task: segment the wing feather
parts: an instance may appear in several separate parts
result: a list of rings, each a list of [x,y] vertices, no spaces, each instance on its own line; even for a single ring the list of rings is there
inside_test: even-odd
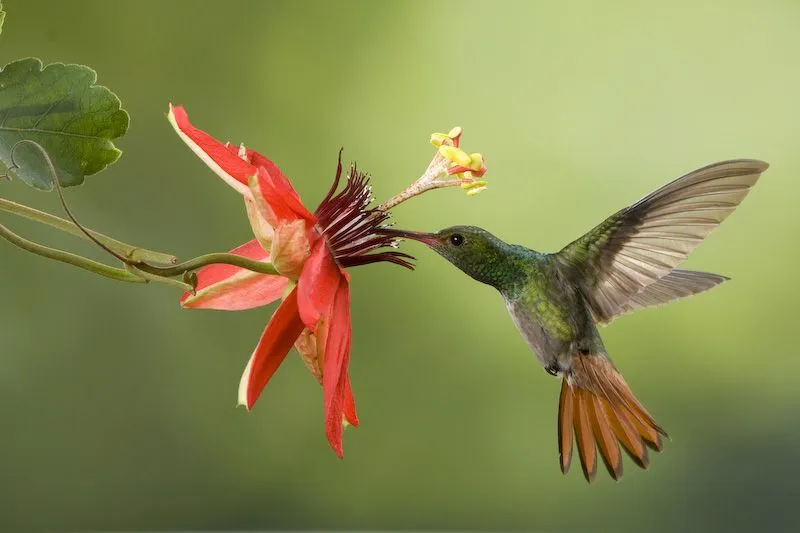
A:
[[[642,308],[661,305],[672,301],[706,291],[729,279],[727,277],[715,274],[678,269],[674,269],[670,273],[646,287],[624,304],[616,316]]]
[[[594,318],[599,322],[607,322],[621,313],[642,307],[641,303],[653,299],[652,293],[637,302],[636,295],[671,273],[712,230],[733,212],[768,166],[765,162],[745,159],[721,162],[696,170],[677,179],[610,217],[587,234],[567,246],[556,255],[575,272]]]

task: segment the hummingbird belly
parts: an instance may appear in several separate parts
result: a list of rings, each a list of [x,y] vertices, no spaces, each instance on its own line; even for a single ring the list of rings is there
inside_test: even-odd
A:
[[[575,340],[574,329],[559,316],[553,313],[550,305],[542,300],[531,301],[521,300],[506,300],[506,305],[514,323],[541,364],[545,368],[552,368],[556,365],[562,369],[570,368],[572,356],[575,350]]]

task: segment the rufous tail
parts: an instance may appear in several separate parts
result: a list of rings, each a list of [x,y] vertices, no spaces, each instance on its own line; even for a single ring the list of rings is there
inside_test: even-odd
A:
[[[575,355],[572,367],[563,379],[559,404],[558,425],[558,440],[561,470],[566,474],[570,466],[572,456],[573,436],[576,443],[584,475],[589,482],[593,481],[597,467],[597,449],[611,477],[617,480],[622,476],[622,460],[620,444],[637,465],[645,469],[649,466],[648,447],[656,451],[662,451],[662,436],[668,436],[665,432],[635,397],[622,377],[605,354]]]

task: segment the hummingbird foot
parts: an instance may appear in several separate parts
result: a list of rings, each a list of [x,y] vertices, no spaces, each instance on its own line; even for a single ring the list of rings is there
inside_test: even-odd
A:
[[[552,363],[545,367],[545,371],[549,374],[557,377],[561,375],[562,371],[561,367],[557,361],[552,362]]]

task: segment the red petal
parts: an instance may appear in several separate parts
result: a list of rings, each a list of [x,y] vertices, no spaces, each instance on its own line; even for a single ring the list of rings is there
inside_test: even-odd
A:
[[[260,173],[264,173],[266,178],[276,188],[280,190],[274,194],[280,194],[278,200],[289,208],[298,217],[314,220],[313,217],[303,205],[298,194],[287,177],[274,162],[256,151],[245,148],[246,159],[255,167],[259,169],[265,169]],[[229,145],[228,149],[237,154],[239,153],[238,148]]]
[[[331,306],[342,276],[340,270],[327,246],[325,239],[319,238],[313,246],[311,254],[304,265],[298,281],[298,300],[300,315],[303,321],[310,330],[316,331],[317,324],[322,314],[327,312]]]
[[[258,152],[248,149],[246,149],[248,159],[256,168],[260,167],[264,167],[273,180],[281,187],[296,198],[298,203],[300,202],[299,196],[288,179],[278,166],[272,161]]]
[[[259,168],[257,174],[257,179],[252,183],[251,191],[257,208],[261,217],[274,227],[282,223],[291,222],[300,218],[295,213],[283,200],[281,196],[274,192],[275,187],[270,177],[264,168]]]
[[[248,178],[256,173],[256,167],[240,158],[237,153],[205,132],[195,127],[189,121],[183,106],[170,106],[168,118],[184,142],[217,174],[224,180],[243,194],[249,195]]]
[[[198,284],[194,295],[185,292],[179,301],[184,308],[199,308],[225,310],[243,310],[266,305],[281,297],[289,281],[282,276],[261,274],[230,265],[218,264],[202,268],[197,272]],[[255,239],[233,250],[230,253],[261,261],[269,261],[269,255]]]
[[[357,416],[355,402],[349,376],[349,372],[345,373],[344,396],[344,403],[343,407],[345,419],[353,426],[356,427],[360,424]]]
[[[330,314],[323,323],[325,327],[324,343],[320,343],[324,348],[323,392],[326,429],[326,434],[330,445],[340,458],[343,457],[342,440],[343,427],[342,423],[345,401],[345,393],[348,380],[348,368],[351,343],[351,333],[349,283],[345,278],[341,278],[333,303]]]
[[[283,220],[293,220],[301,217],[316,224],[316,218],[303,205],[299,197],[290,184],[282,174],[276,179],[269,171],[266,167],[259,167],[258,172],[258,184],[265,201],[273,210],[278,219]]]
[[[249,375],[243,377],[243,384],[246,388],[246,408],[251,409],[269,380],[283,361],[304,328],[303,324],[298,315],[297,302],[297,291],[295,288],[287,297],[278,308],[265,329],[251,359],[249,367]]]

